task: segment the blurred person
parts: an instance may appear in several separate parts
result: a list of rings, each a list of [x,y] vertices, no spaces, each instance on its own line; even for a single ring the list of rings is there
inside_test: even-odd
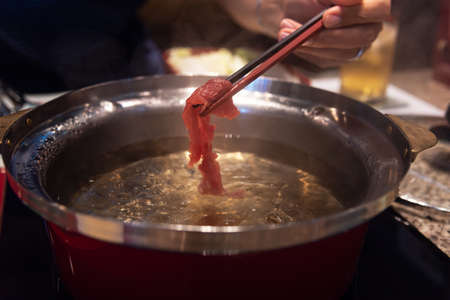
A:
[[[176,18],[177,12],[195,2],[179,0],[165,2],[154,0],[149,1],[137,0],[122,1],[90,0],[63,1],[51,0],[28,1],[24,0],[6,0],[0,2],[0,78],[20,90],[28,92],[41,92],[74,89],[99,82],[141,75],[164,74],[164,65],[160,50],[152,38],[152,28],[144,28],[138,18],[138,10],[145,3],[150,9],[159,8],[152,17],[171,14]],[[332,5],[338,5],[329,9],[323,18],[326,29],[320,32],[295,51],[298,56],[321,67],[336,66],[360,54],[376,37],[381,28],[381,21],[390,15],[390,0],[217,0],[240,26],[257,33],[280,39],[296,29],[305,21],[324,9]]]

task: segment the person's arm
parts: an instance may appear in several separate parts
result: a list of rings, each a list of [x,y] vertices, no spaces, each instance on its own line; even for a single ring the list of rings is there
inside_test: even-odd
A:
[[[220,4],[224,7],[236,22],[243,27],[251,31],[261,33],[276,38],[279,28],[280,21],[285,17],[283,5],[285,1],[281,0],[219,0]]]
[[[322,30],[295,51],[296,54],[304,59],[322,67],[337,66],[356,56],[359,51],[368,47],[376,38],[382,27],[382,21],[390,18],[391,0],[386,0],[220,0],[225,8],[239,24],[248,29],[274,37],[283,38],[296,29],[304,22],[326,8],[332,6],[325,14],[323,19],[326,30]]]

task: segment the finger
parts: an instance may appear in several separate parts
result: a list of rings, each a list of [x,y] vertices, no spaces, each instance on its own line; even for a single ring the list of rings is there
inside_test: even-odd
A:
[[[282,20],[280,23],[280,30],[286,29],[290,29],[293,31],[294,31],[300,27],[302,26],[302,24],[293,20],[294,19],[284,18],[286,19],[282,19]]]
[[[296,52],[295,54],[299,57],[321,68],[325,68],[336,67],[341,65],[347,61],[336,60],[330,59],[324,59],[324,58],[309,54],[305,53]]]
[[[298,56],[305,59],[318,66],[322,68],[332,67],[341,65],[342,63],[347,62],[357,56],[361,48],[347,49],[333,49],[308,47],[302,45],[296,49],[294,53]],[[281,39],[290,34],[293,29],[289,28],[285,28],[279,32],[279,38]]]
[[[318,0],[319,3],[326,6],[337,5],[348,6],[360,4],[364,1],[362,0]]]
[[[326,11],[323,18],[324,26],[330,28],[342,27],[357,24],[380,22],[389,19],[391,11],[391,0],[364,0],[361,4],[352,6],[334,6]]]
[[[324,59],[336,61],[348,61],[356,57],[359,53],[362,48],[346,49],[334,49],[330,48],[326,49],[317,48],[313,48],[305,46],[299,46],[295,51],[296,54],[307,54]]]
[[[382,28],[382,24],[378,23],[372,23],[370,24],[364,24],[341,28],[333,29],[323,30],[312,36],[303,44],[307,46],[319,48],[327,48],[348,49],[364,47],[368,47],[377,37]]]
[[[372,24],[362,24],[343,28],[322,30],[316,33],[302,44],[309,47],[322,48],[351,49],[365,47],[369,46],[376,38],[383,27],[380,23],[374,23]],[[290,19],[284,19],[280,25],[280,30],[277,38],[282,39],[302,25]]]

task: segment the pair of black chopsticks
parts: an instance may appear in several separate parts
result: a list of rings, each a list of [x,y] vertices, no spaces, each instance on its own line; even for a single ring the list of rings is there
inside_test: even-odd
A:
[[[212,102],[203,108],[200,114],[202,116],[206,116],[217,107],[221,105],[224,101],[234,95],[261,75],[277,62],[285,57],[314,33],[323,27],[322,19],[326,10],[324,10],[288,36],[267,50],[258,57],[231,75],[226,79],[233,84],[232,88],[220,98]]]

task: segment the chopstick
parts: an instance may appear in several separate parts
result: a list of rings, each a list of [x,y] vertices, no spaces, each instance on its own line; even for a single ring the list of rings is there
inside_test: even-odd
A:
[[[311,19],[298,29],[282,40],[267,50],[257,58],[246,65],[228,77],[227,80],[233,83],[233,87],[220,98],[204,107],[200,113],[200,116],[206,116],[225,101],[241,90],[261,75],[276,63],[281,60],[294,50],[298,46],[318,30],[323,27],[322,18],[325,10],[320,13]]]
[[[285,38],[267,50],[258,57],[241,68],[227,78],[226,79],[232,83],[234,83],[240,79],[255,67],[266,60],[295,39],[297,37],[304,32],[309,28],[322,19],[325,10],[320,13],[312,18],[302,26]]]

